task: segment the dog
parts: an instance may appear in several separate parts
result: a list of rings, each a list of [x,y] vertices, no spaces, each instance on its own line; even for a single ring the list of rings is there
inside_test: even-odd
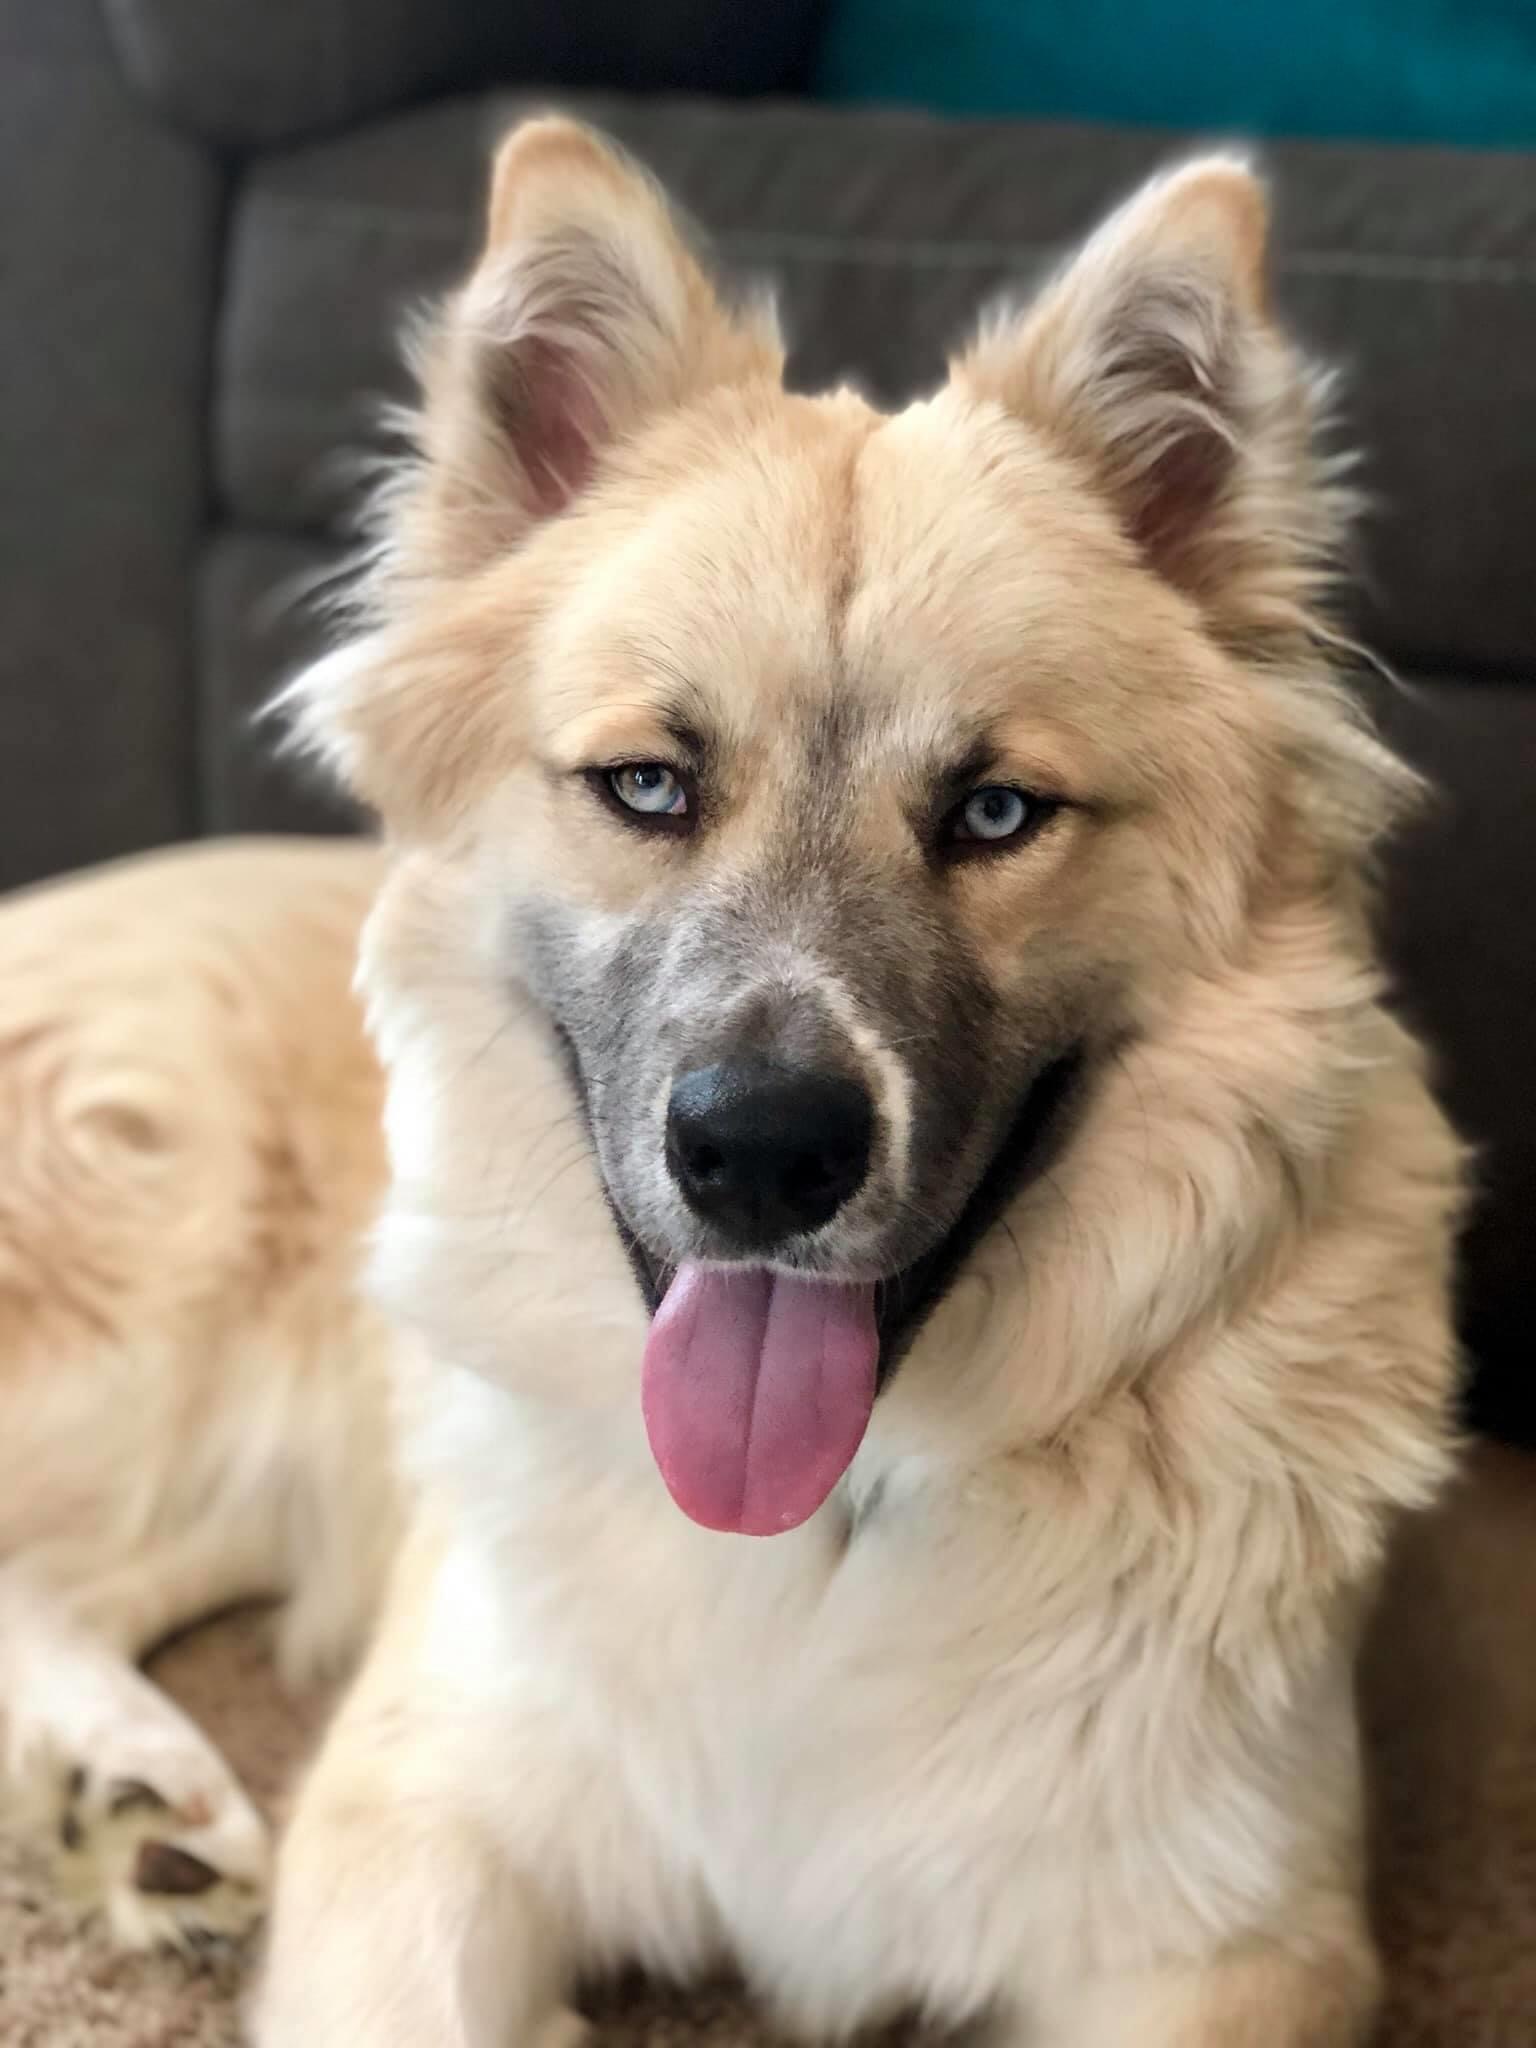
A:
[[[887,418],[853,392],[788,396],[770,310],[723,303],[653,184],[588,130],[556,118],[523,124],[497,157],[483,255],[424,341],[417,458],[394,481],[355,627],[285,698],[297,738],[383,819],[388,850],[361,942],[360,987],[384,1069],[388,1173],[361,1306],[347,1290],[377,1160],[309,1220],[339,1251],[305,1263],[362,1405],[388,1419],[376,1458],[384,1588],[364,1662],[307,1777],[284,1845],[252,2034],[261,2048],[570,2041],[578,1979],[625,1962],[682,1978],[730,1959],[791,2029],[837,2036],[905,2010],[1035,2048],[1343,2048],[1368,2030],[1378,1975],[1362,1912],[1353,1653],[1393,1519],[1433,1498],[1453,1457],[1449,1277],[1463,1166],[1412,1039],[1384,1008],[1369,928],[1372,852],[1416,788],[1351,707],[1329,601],[1348,503],[1319,445],[1326,390],[1268,313],[1263,190],[1239,160],[1200,159],[1138,193],[1031,304],[992,316],[934,397]],[[366,1145],[371,1062],[355,1037],[338,1154]]]
[[[1054,2048],[1331,2048],[1363,2037],[1377,1980],[1362,1910],[1352,1652],[1392,1516],[1431,1498],[1447,1470],[1455,1360],[1446,1304],[1461,1162],[1410,1037],[1384,1012],[1368,928],[1370,851],[1413,787],[1347,703],[1327,600],[1345,503],[1317,441],[1324,391],[1267,311],[1262,188],[1238,160],[1197,160],[1133,197],[1032,305],[990,318],[935,397],[886,418],[852,392],[788,396],[770,313],[721,302],[654,186],[587,131],[555,118],[516,130],[496,162],[483,255],[424,345],[418,462],[398,480],[358,629],[289,693],[294,730],[384,822],[394,852],[363,942],[361,978],[386,1070],[391,1183],[370,1259],[374,1296],[421,1353],[403,1408],[413,1504],[376,1640],[308,1781],[284,1850],[255,2035],[262,2048],[564,2039],[579,1976],[624,1960],[683,1977],[731,1957],[792,2029],[839,2036],[904,2008]]]
[[[51,1847],[62,1889],[129,1948],[172,1944],[190,1953],[248,1930],[264,1911],[271,1867],[267,1828],[221,1755],[134,1664],[164,1635],[238,1600],[283,1599],[277,1646],[284,1675],[303,1686],[353,1658],[376,1612],[399,1520],[388,1390],[397,1340],[356,1288],[359,1240],[382,1193],[381,1082],[349,984],[359,927],[381,870],[378,850],[362,844],[274,842],[177,849],[23,892],[0,904],[0,1702],[8,1815]]]

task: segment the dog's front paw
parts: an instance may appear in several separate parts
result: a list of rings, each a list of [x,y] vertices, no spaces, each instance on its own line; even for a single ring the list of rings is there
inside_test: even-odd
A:
[[[190,1956],[245,1936],[265,1911],[271,1847],[265,1823],[219,1759],[161,1749],[154,1755],[116,1757],[109,1766],[72,1764],[56,1772],[51,1833],[60,1892],[82,1911],[101,1911],[115,1943],[134,1950],[172,1945]]]

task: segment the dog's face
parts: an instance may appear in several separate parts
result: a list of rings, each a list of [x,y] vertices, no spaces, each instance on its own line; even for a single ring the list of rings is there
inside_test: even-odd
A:
[[[579,129],[547,122],[518,131],[499,161],[488,250],[427,362],[422,471],[397,520],[377,632],[302,685],[310,719],[399,836],[444,861],[473,862],[487,909],[471,970],[531,989],[566,1055],[617,1223],[658,1298],[652,1434],[673,1489],[700,1518],[733,1527],[784,1527],[815,1507],[861,1433],[881,1356],[887,1368],[952,1264],[1061,1141],[1100,1064],[1194,977],[1231,956],[1280,870],[1321,874],[1351,838],[1338,788],[1364,773],[1332,708],[1269,677],[1311,665],[1309,598],[1328,509],[1310,469],[1307,383],[1262,311],[1263,206],[1247,173],[1218,161],[1161,182],[1114,220],[1030,314],[992,326],[936,397],[888,419],[851,395],[787,397],[767,324],[721,311],[650,186]],[[816,1442],[758,1473],[701,1382],[750,1419],[771,1377],[775,1402],[834,1417],[785,1427]]]
[[[528,677],[527,757],[498,793],[496,838],[511,852],[505,946],[569,1045],[613,1205],[654,1267],[748,1258],[845,1279],[890,1278],[946,1238],[1045,1073],[1113,1039],[1145,962],[1189,951],[1190,825],[1158,777],[1171,712],[1142,717],[1127,677],[1185,696],[1202,653],[1175,613],[1160,621],[1109,523],[1076,504],[1060,468],[975,410],[944,401],[885,423],[850,401],[785,403],[758,424],[727,399],[707,425],[713,445],[668,488],[636,481],[636,510],[582,552],[572,588],[543,627]],[[1230,832],[1205,855],[1240,870],[1243,854]],[[1201,809],[1232,812],[1218,774]]]

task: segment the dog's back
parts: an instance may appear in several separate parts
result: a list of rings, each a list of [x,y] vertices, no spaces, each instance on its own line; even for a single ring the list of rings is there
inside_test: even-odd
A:
[[[282,1627],[283,1660],[296,1677],[350,1653],[370,1613],[394,1529],[385,1397],[387,1340],[355,1295],[356,1253],[383,1177],[379,1079],[349,986],[357,934],[377,876],[378,853],[349,841],[252,841],[160,853],[26,892],[0,906],[0,1646],[11,1776],[50,1825],[85,1895],[104,1898],[125,1939],[163,1936],[170,1897],[183,1927],[195,1913],[218,1926],[245,1911],[222,1881],[260,1882],[260,1829],[221,1763],[130,1666],[161,1634],[235,1600],[297,1594]],[[213,1873],[205,1889],[174,1894],[134,1883],[147,1835]]]
[[[377,1082],[348,986],[357,931],[376,871],[374,850],[350,844],[253,842],[161,854],[30,891],[0,906],[0,1145],[8,1166],[0,1188],[0,1375],[37,1374],[39,1410],[59,1393],[59,1359],[104,1344],[165,1352],[226,1322],[271,1312],[298,1276],[333,1254],[368,1212],[381,1174]],[[0,1545],[19,1506],[30,1531],[37,1517],[10,1495],[0,1502]],[[68,1518],[55,1467],[48,1477],[54,1512]]]

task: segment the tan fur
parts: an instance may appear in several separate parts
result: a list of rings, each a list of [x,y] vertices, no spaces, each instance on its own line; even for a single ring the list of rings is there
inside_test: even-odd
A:
[[[64,1880],[130,1943],[236,1928],[260,1910],[265,1881],[264,1831],[220,1759],[131,1665],[169,1631],[234,1600],[291,1596],[280,1636],[285,1669],[296,1682],[351,1656],[364,1636],[393,1539],[394,1496],[386,1401],[388,1339],[356,1294],[359,1243],[383,1182],[379,1077],[348,988],[358,926],[380,870],[374,850],[340,843],[254,842],[152,856],[13,897],[0,907],[0,1665],[11,1785],[58,1848]],[[162,1840],[198,1857],[222,1882],[191,1897],[146,1896],[133,1881],[142,1842]],[[156,1799],[122,1799],[137,1784]]]

